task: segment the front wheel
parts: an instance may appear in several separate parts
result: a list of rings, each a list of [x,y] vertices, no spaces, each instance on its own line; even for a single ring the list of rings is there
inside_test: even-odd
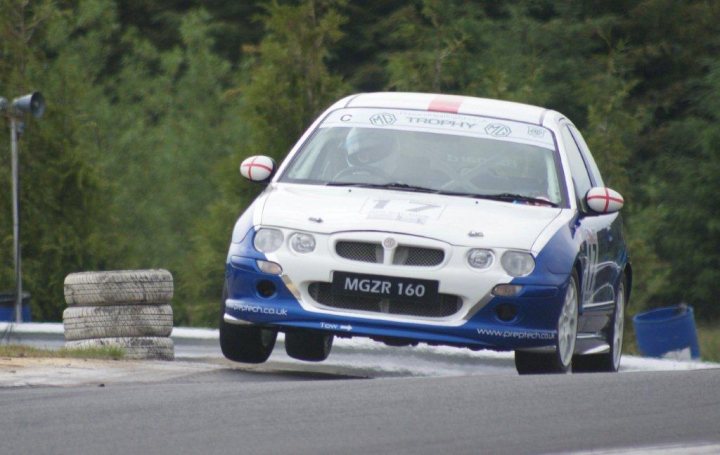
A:
[[[274,347],[277,335],[277,331],[256,326],[243,326],[230,324],[224,321],[225,305],[225,301],[227,298],[227,290],[224,288],[222,300],[219,328],[219,339],[222,352],[225,357],[234,361],[246,363],[263,363],[268,359]]]
[[[289,356],[299,360],[317,362],[324,361],[329,355],[332,347],[334,336],[333,334],[318,333],[307,331],[292,331],[285,334],[285,344],[286,352]]]
[[[579,309],[579,297],[577,272],[573,270],[567,287],[562,308],[558,319],[557,332],[557,340],[554,352],[543,353],[520,351],[515,351],[515,365],[519,374],[568,373],[571,369],[577,334],[577,329]]]

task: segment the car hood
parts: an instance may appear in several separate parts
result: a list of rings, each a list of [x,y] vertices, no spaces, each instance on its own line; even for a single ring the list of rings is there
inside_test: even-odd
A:
[[[281,183],[270,186],[263,195],[255,215],[255,224],[280,227],[325,234],[347,231],[376,231],[400,233],[435,239],[455,245],[478,246],[531,250],[535,241],[549,224],[563,212],[558,208],[486,200],[455,196],[449,196],[402,191],[353,187],[332,187]]]

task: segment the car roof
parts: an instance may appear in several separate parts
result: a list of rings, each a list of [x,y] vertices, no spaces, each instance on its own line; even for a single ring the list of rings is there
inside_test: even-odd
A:
[[[467,96],[426,93],[396,92],[376,92],[351,95],[334,104],[331,109],[354,107],[392,108],[433,111],[485,116],[542,125],[545,116],[552,111],[546,108],[520,103]]]

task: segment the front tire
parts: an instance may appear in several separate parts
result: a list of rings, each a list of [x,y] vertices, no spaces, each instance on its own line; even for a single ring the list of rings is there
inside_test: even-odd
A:
[[[246,363],[263,363],[268,359],[274,347],[277,335],[277,331],[256,326],[243,326],[230,324],[224,321],[225,306],[225,302],[227,298],[227,288],[223,290],[219,328],[219,339],[222,352],[225,357],[234,361]]]
[[[305,361],[318,362],[326,360],[330,353],[333,343],[334,335],[307,331],[292,331],[285,334],[285,348],[288,355],[293,358]]]
[[[619,369],[622,353],[625,312],[626,304],[625,277],[622,276],[617,290],[612,322],[607,333],[607,339],[610,349],[607,353],[578,356],[573,360],[573,371],[582,372],[617,372]]]
[[[558,319],[556,351],[549,353],[543,353],[520,351],[515,351],[515,365],[519,374],[567,373],[571,370],[577,334],[577,327],[579,310],[578,273],[573,270],[567,287],[562,308]]]

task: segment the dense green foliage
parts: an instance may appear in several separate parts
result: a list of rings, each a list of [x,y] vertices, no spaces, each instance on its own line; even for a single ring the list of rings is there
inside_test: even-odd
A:
[[[25,288],[32,293],[35,320],[58,320],[63,309],[62,282],[66,274],[79,270],[163,267],[172,271],[176,280],[176,323],[203,325],[216,323],[225,256],[233,222],[259,189],[241,181],[236,169],[243,156],[262,153],[281,159],[309,122],[335,98],[358,91],[383,90],[434,91],[505,99],[549,106],[570,116],[583,132],[606,178],[606,183],[625,195],[628,207],[624,210],[635,273],[633,310],[685,301],[695,306],[699,319],[717,320],[720,311],[713,298],[720,293],[720,204],[715,199],[720,183],[720,3],[701,0],[612,0],[416,1],[342,0],[203,2],[197,0],[5,0],[0,3],[0,95],[10,98],[34,89],[43,91],[49,107],[43,120],[29,120],[21,144],[21,195]],[[0,132],[0,291],[14,287],[12,244],[9,135],[5,125]]]

